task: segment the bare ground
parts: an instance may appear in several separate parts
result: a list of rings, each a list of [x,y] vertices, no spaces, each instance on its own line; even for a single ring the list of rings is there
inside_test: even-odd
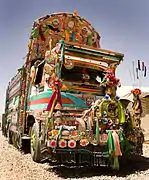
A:
[[[95,180],[149,180],[149,144],[144,144],[144,156],[128,162],[120,162],[121,166],[121,168],[119,172],[114,172],[106,168],[91,168],[87,167],[79,168],[76,172],[76,169],[74,168],[59,167],[53,166],[48,162],[41,164],[34,163],[31,158],[30,154],[25,154],[20,152],[11,145],[9,145],[5,137],[3,137],[0,132],[0,180],[48,180],[46,179],[52,180],[67,179],[71,179],[76,180],[74,179]]]

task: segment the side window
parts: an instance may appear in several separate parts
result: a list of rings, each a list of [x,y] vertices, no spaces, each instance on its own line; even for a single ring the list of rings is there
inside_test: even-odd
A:
[[[43,73],[44,63],[40,64],[42,65],[39,65],[36,71],[35,84],[36,85],[40,84],[42,80]]]

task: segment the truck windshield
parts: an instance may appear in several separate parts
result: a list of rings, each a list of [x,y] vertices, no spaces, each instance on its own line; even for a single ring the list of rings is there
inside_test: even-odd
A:
[[[70,70],[71,69],[66,69],[63,65],[61,72],[61,77],[63,80],[64,81],[68,81],[76,83],[82,83],[87,84],[85,83],[93,85],[94,84],[100,84],[99,81],[99,79],[103,80],[103,73],[95,69],[87,68],[76,66],[75,66]]]

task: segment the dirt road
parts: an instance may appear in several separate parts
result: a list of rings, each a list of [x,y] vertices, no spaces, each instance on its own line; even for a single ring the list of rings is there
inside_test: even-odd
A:
[[[109,169],[103,168],[81,168],[78,172],[78,176],[80,177],[76,177],[75,169],[68,169],[64,167],[54,167],[49,164],[50,163],[38,164],[33,162],[31,158],[30,154],[24,154],[20,152],[11,145],[8,144],[5,137],[2,136],[0,131],[0,180],[48,180],[71,179],[76,180],[74,179],[87,180],[149,180],[149,145],[145,145],[144,148],[144,155],[147,157],[143,157],[132,162],[129,162],[125,167],[123,166],[121,171],[116,173],[108,170]]]

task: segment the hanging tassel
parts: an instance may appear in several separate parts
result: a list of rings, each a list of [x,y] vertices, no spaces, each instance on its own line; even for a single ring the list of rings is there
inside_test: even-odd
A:
[[[57,91],[54,91],[51,97],[47,107],[46,111],[49,111],[54,108],[51,107],[55,106],[57,100],[59,102],[62,107],[62,102],[60,90]]]
[[[137,79],[139,79],[138,70],[138,68],[136,68]]]
[[[144,73],[144,77],[148,76],[147,75],[147,67],[145,65]]]
[[[122,154],[120,146],[119,137],[117,133],[115,132],[113,132],[112,135],[114,142],[115,146],[114,157],[114,162],[112,168],[116,170],[119,170],[119,165],[118,156],[122,156]]]
[[[118,156],[114,156],[114,162],[112,168],[115,170],[119,170],[119,165]]]
[[[96,138],[98,144],[99,142],[99,122],[97,118],[96,123]]]
[[[140,61],[139,59],[138,62],[138,70],[141,70]]]
[[[110,157],[116,149],[116,148],[113,138],[112,133],[109,129],[109,132],[107,129],[108,135],[108,139],[107,144],[109,155]]]
[[[87,39],[87,44],[90,46],[92,46],[92,36],[90,34]]]
[[[114,131],[112,134],[114,141],[116,149],[115,152],[115,156],[122,156],[122,152],[121,151],[119,138],[118,134]]]

